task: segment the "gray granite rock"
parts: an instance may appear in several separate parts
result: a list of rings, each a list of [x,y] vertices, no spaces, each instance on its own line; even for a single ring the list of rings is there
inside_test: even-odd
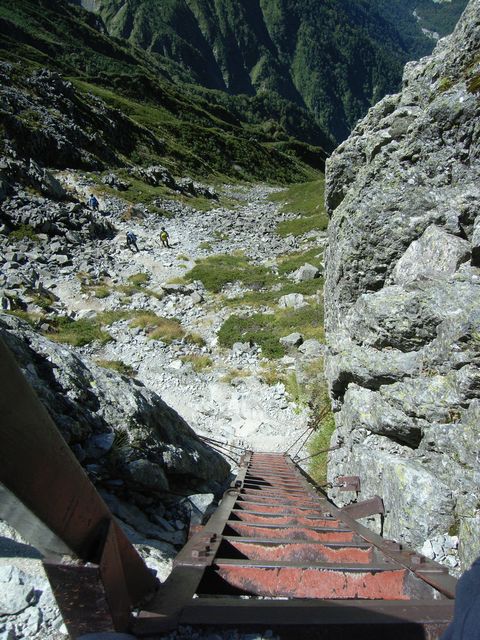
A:
[[[298,293],[291,293],[280,297],[277,305],[281,308],[289,308],[298,309],[303,307],[309,304],[305,300],[303,295]]]
[[[458,269],[459,265],[470,257],[471,247],[470,243],[456,236],[452,235],[432,224],[425,231],[419,239],[412,242],[396,265],[392,273],[392,279],[395,284],[404,285],[423,277],[434,277],[440,274],[453,274]]]
[[[279,339],[279,341],[284,347],[291,348],[296,347],[302,344],[304,340],[303,335],[297,332],[295,332],[290,334]]]
[[[450,531],[458,531],[459,547],[437,555],[450,567],[466,568],[480,551],[477,535],[480,469],[476,454],[480,432],[478,406],[480,398],[480,217],[479,200],[480,145],[477,133],[480,123],[480,106],[474,83],[478,75],[480,0],[471,0],[451,37],[441,39],[431,56],[405,66],[402,91],[377,103],[327,161],[325,204],[331,218],[326,259],[325,318],[327,347],[326,372],[335,411],[336,428],[331,441],[341,447],[330,455],[329,477],[360,474],[363,494],[381,494],[386,507],[384,534],[406,541],[421,549],[426,540],[445,540]],[[349,499],[332,489],[332,496],[343,501]]]
[[[194,493],[217,486],[228,478],[229,467],[224,459],[200,440],[186,422],[157,395],[135,380],[130,380],[110,370],[98,367],[82,359],[67,347],[53,343],[35,332],[24,322],[10,315],[0,314],[0,335],[10,348],[26,376],[70,445],[80,445],[85,456],[83,463],[98,477],[121,479],[131,491],[142,493],[159,492],[167,489],[172,490],[179,480],[183,490]]]
[[[310,281],[320,276],[320,270],[316,267],[306,262],[304,265],[300,267],[289,276],[296,282]]]
[[[480,217],[475,220],[475,223],[473,229],[471,247],[472,254],[471,261],[474,266],[479,267],[480,265]]]
[[[127,464],[127,470],[133,481],[141,487],[147,490],[158,491],[168,490],[169,484],[164,471],[160,465],[142,458],[137,460],[132,461]]]
[[[355,344],[344,347],[341,351],[331,350],[326,360],[326,374],[330,384],[332,393],[335,399],[342,397],[349,384],[353,382],[369,389],[378,389],[384,385],[396,382],[408,376],[412,376],[420,371],[422,364],[422,360],[418,352],[405,352],[395,349],[382,350],[366,346],[361,347]]]
[[[322,356],[324,352],[324,345],[315,339],[307,339],[299,346],[299,350],[305,357],[310,358],[314,358]]]
[[[36,600],[35,592],[31,584],[25,584],[24,574],[17,567],[10,565],[0,566],[0,616],[17,614],[23,611],[32,604]]]

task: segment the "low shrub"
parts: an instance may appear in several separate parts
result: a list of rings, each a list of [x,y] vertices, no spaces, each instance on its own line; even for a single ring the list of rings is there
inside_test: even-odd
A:
[[[238,281],[247,286],[265,287],[271,284],[276,280],[272,270],[262,265],[252,264],[249,258],[243,255],[232,255],[218,254],[199,260],[193,268],[189,272],[185,274],[185,279],[190,282],[197,280],[201,281],[207,290],[218,293],[228,283],[232,283]]]
[[[130,327],[140,327],[145,331],[150,339],[156,340],[160,340],[164,342],[169,343],[174,340],[183,338],[185,334],[180,324],[177,320],[158,316],[153,312],[143,312],[136,315],[130,322]]]
[[[13,231],[8,234],[8,239],[12,241],[19,241],[24,239],[28,239],[38,243],[38,237],[35,232],[33,227],[27,224],[23,224]]]
[[[103,344],[113,340],[112,336],[107,332],[102,329],[101,323],[98,318],[92,319],[83,318],[76,320],[63,316],[59,316],[49,321],[53,333],[49,333],[49,337],[55,341],[68,344],[79,347],[97,341]]]
[[[212,359],[207,355],[195,354],[187,354],[189,355],[182,356],[181,359],[184,363],[189,363],[192,367],[195,372],[199,372],[210,369],[212,367],[213,363]]]
[[[96,359],[96,364],[104,368],[116,371],[122,375],[129,377],[134,377],[136,373],[135,369],[123,362],[124,361],[116,360]]]
[[[309,305],[299,309],[279,309],[273,314],[256,314],[247,317],[243,317],[233,314],[223,323],[218,333],[219,345],[231,348],[235,342],[253,342],[262,348],[262,355],[271,359],[282,357],[285,353],[285,348],[280,344],[279,339],[284,336],[297,331],[304,334],[306,338],[315,338],[323,342],[324,337],[323,320],[323,311],[320,305]]]

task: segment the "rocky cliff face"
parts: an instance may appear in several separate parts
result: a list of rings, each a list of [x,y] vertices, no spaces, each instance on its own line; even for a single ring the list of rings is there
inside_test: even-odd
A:
[[[332,443],[341,447],[330,455],[330,481],[339,475],[359,475],[363,484],[359,500],[378,493],[385,500],[384,534],[419,548],[429,539],[423,551],[442,560],[446,546],[454,546],[459,535],[459,564],[465,568],[479,552],[480,499],[478,441],[480,433],[480,285],[479,143],[480,117],[480,1],[471,0],[453,36],[440,41],[432,55],[405,67],[402,92],[379,101],[328,162],[326,200],[331,217],[326,282],[326,325],[329,348],[326,369],[336,416],[336,429]],[[340,503],[352,495],[333,490],[332,497]],[[457,560],[450,555],[447,561],[454,567]]]

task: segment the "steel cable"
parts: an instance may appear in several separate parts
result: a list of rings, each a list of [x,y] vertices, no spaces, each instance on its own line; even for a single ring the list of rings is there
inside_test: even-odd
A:
[[[310,426],[308,426],[306,430],[300,435],[284,453],[286,455],[297,443],[312,427]]]
[[[338,445],[333,447],[319,451],[309,456],[300,459],[295,461],[297,464],[304,461],[312,458],[327,452],[333,451],[340,448],[340,445]]]
[[[315,431],[312,429],[311,433],[307,434],[307,436],[300,446],[299,448],[292,458],[295,462],[295,460],[299,453],[306,444]]]

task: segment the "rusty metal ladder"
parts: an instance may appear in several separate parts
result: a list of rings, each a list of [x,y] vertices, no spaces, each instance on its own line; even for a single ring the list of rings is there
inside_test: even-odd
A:
[[[43,562],[72,639],[88,632],[131,631],[139,637],[157,638],[180,624],[253,629],[271,628],[285,637],[340,638],[391,639],[438,638],[452,617],[456,580],[448,575],[445,568],[376,535],[353,519],[366,514],[365,506],[339,510],[311,485],[287,455],[246,452],[237,477],[203,529],[195,533],[177,556],[172,573],[156,592],[157,582],[111,514],[24,377],[6,346],[0,341],[0,416],[0,516],[10,522],[36,547],[55,556]]]
[[[340,638],[343,632],[354,638],[438,638],[452,617],[455,580],[441,566],[378,536],[355,521],[348,512],[338,509],[314,489],[286,455],[248,452],[244,457],[238,477],[202,531],[193,536],[175,560],[173,572],[160,589],[153,603],[136,618],[133,628],[138,635],[152,635],[179,625],[215,625],[248,628],[273,628],[284,637],[313,632],[316,638]]]

